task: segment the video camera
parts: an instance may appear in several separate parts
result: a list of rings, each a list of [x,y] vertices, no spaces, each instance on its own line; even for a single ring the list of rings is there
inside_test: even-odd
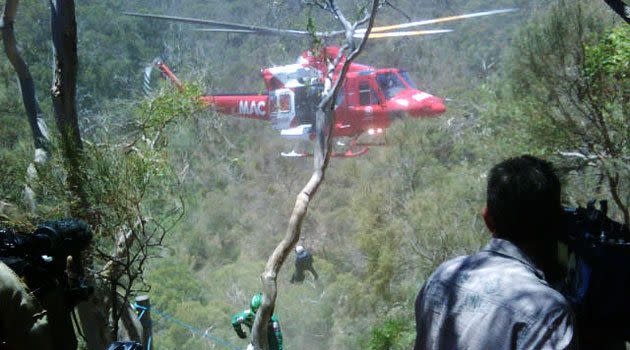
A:
[[[67,305],[72,308],[79,302],[86,299],[93,292],[93,287],[87,285],[80,273],[81,269],[81,252],[88,246],[92,239],[92,234],[88,226],[84,221],[76,219],[66,219],[55,221],[49,221],[41,224],[30,234],[17,234],[14,230],[7,228],[0,228],[0,260],[12,269],[16,274],[22,278],[38,298],[56,286],[63,289]],[[71,255],[75,271],[67,271],[67,259]],[[68,278],[72,275],[77,277]]]
[[[591,200],[585,208],[564,208],[564,228],[558,240],[567,245],[570,256],[563,293],[572,304],[581,328],[601,334],[605,334],[626,340],[630,340],[630,287],[630,231],[628,227],[607,217],[607,201],[600,201],[600,209],[595,208],[595,201]]]

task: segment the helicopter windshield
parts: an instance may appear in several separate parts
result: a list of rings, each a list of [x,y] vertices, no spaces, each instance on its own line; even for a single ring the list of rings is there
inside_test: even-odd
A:
[[[416,85],[411,78],[407,71],[403,70],[400,70],[399,72],[402,77],[410,88],[414,89],[418,89]]]
[[[392,72],[388,72],[386,73],[381,73],[377,74],[376,80],[386,99],[390,99],[400,92],[408,88],[402,83],[398,75]]]

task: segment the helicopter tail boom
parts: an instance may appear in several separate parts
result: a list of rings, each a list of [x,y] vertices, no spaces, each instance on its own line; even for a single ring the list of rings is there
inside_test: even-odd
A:
[[[154,64],[163,74],[169,78],[178,89],[179,91],[183,91],[184,87],[180,80],[179,80],[165,63],[158,59],[154,60]]]
[[[267,108],[268,104],[268,94],[257,94],[255,95],[207,95],[200,97],[201,101],[206,105],[215,109],[221,113],[243,118],[262,120],[268,121],[270,120]]]

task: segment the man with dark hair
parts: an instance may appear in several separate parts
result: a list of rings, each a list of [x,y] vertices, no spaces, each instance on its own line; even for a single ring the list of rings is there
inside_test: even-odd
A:
[[[414,350],[427,349],[574,349],[576,341],[573,316],[568,302],[562,295],[551,287],[557,268],[557,244],[555,232],[558,228],[562,217],[561,190],[560,182],[551,164],[543,160],[530,156],[522,156],[503,161],[492,168],[488,177],[487,204],[483,211],[483,218],[492,236],[490,243],[479,252],[473,255],[455,258],[444,263],[430,276],[418,294],[415,307],[417,335]]]

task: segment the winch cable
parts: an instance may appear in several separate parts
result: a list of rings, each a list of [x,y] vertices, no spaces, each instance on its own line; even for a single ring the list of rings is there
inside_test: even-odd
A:
[[[158,315],[162,318],[168,321],[176,324],[188,330],[192,333],[200,336],[210,340],[223,346],[229,348],[236,350],[244,350],[244,349],[218,337],[211,335],[204,331],[174,317],[162,311],[156,309],[152,307],[147,307],[139,305],[135,303],[131,305],[137,310],[141,310],[140,314],[138,315],[138,319],[141,319],[144,314],[147,310],[153,313]],[[149,343],[151,343],[151,338],[149,338]]]

